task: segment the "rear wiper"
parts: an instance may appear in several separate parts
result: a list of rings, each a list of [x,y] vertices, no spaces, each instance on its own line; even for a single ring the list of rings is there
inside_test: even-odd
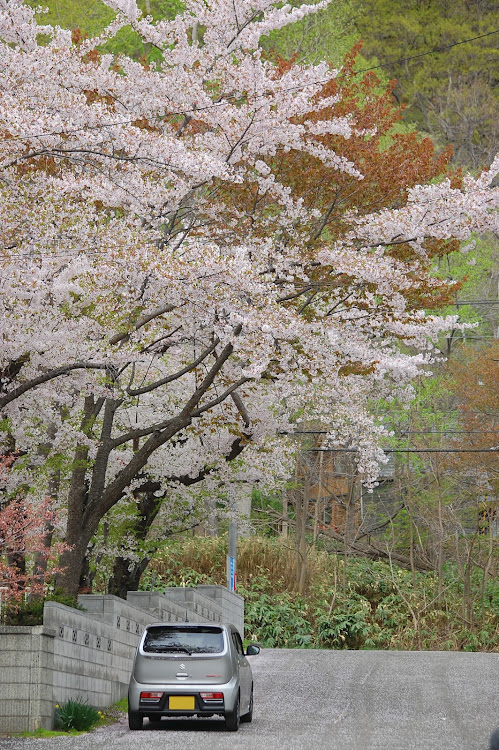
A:
[[[188,655],[192,655],[192,652],[186,648],[182,646],[178,646],[172,645],[170,646],[165,646],[161,647],[161,652],[170,651],[179,651],[187,653]]]

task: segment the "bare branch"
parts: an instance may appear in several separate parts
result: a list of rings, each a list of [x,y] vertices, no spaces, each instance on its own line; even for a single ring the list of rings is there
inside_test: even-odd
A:
[[[251,420],[249,414],[246,409],[239,393],[233,391],[230,395],[243,420],[245,427],[249,428],[251,424]]]
[[[199,416],[203,413],[211,409],[215,406],[221,403],[226,400],[228,396],[232,396],[237,389],[249,381],[249,378],[242,378],[233,384],[228,388],[219,396],[198,409],[192,412],[191,416],[194,418]]]
[[[136,389],[128,388],[127,391],[128,395],[135,396],[150,392],[179,378],[195,369],[208,355],[212,353],[220,341],[218,338],[208,348],[201,353],[198,358],[180,370],[155,382],[141,388]]]
[[[155,435],[159,441],[157,448],[179,431],[191,423],[193,417],[198,416],[219,403],[227,397],[247,379],[240,381],[224,392],[223,396],[212,401],[200,408],[196,409],[201,399],[214,382],[215,378],[233,351],[233,346],[230,342],[224,348],[215,363],[206,375],[201,384],[194,392],[178,415],[163,422],[151,425],[143,429],[132,430],[109,442],[112,449],[133,440],[142,437],[151,436],[151,440]],[[239,324],[234,330],[234,336],[239,335],[243,326]],[[144,447],[136,455],[140,454]]]
[[[77,362],[49,370],[36,378],[32,378],[0,398],[0,409],[4,407],[21,396],[28,391],[31,390],[39,385],[64,375],[72,371],[82,369],[92,369],[105,370],[109,368],[109,363]]]
[[[137,320],[133,326],[135,332],[152,320],[175,309],[176,306],[171,304],[165,304],[152,312],[143,316]],[[114,335],[109,341],[112,346],[124,340],[128,340],[130,335],[130,331],[123,331]]]

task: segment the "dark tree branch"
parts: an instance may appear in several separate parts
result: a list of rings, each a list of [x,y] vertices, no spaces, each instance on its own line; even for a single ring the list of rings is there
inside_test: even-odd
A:
[[[106,370],[110,367],[108,363],[77,362],[72,364],[68,364],[48,371],[36,378],[32,378],[0,398],[0,409],[4,407],[21,396],[28,391],[44,383],[57,378],[75,370],[90,369]]]
[[[148,393],[179,378],[195,369],[198,365],[202,363],[205,358],[214,351],[220,340],[216,339],[206,350],[204,350],[198,358],[180,370],[166,377],[148,385],[137,389],[127,388],[127,394],[131,396],[136,396]]]
[[[166,313],[170,312],[176,308],[176,305],[170,304],[166,304],[141,317],[134,323],[132,327],[135,332],[152,320]],[[109,341],[112,346],[124,340],[128,340],[130,335],[130,331],[122,331],[115,334]]]
[[[233,343],[228,343],[224,348],[214,364],[208,372],[200,385],[188,400],[184,407],[177,416],[165,422],[163,426],[151,427],[145,430],[132,431],[114,440],[110,440],[107,444],[110,450],[136,437],[149,435],[148,439],[123,469],[118,473],[114,479],[103,491],[99,501],[99,505],[95,509],[95,528],[100,519],[119,499],[125,489],[130,483],[145,466],[150,456],[176,434],[184,429],[191,423],[192,419],[221,401],[221,397],[198,409],[198,405],[202,398],[212,385],[217,375],[234,350]],[[236,338],[242,331],[242,324],[238,324],[232,332]],[[235,387],[225,390],[225,398],[231,394]]]

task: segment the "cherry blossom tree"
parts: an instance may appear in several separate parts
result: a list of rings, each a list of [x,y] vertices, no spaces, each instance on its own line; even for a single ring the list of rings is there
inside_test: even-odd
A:
[[[76,591],[87,547],[103,516],[122,499],[152,490],[159,496],[188,489],[202,480],[209,489],[242,478],[284,476],[287,448],[273,438],[305,415],[331,428],[330,443],[358,447],[359,471],[368,482],[375,479],[383,427],[369,409],[370,400],[394,394],[410,399],[410,379],[430,368],[436,336],[458,322],[423,313],[420,301],[449,293],[444,281],[430,277],[431,256],[451,241],[466,241],[474,233],[497,227],[498,189],[489,187],[499,161],[479,177],[416,184],[435,176],[435,166],[413,171],[413,176],[386,201],[370,179],[370,200],[357,190],[364,180],[361,143],[380,149],[375,122],[363,122],[358,107],[333,84],[338,74],[327,65],[276,64],[259,49],[259,37],[326,6],[328,1],[298,8],[244,0],[186,1],[184,12],[174,19],[155,22],[141,14],[133,0],[107,0],[117,18],[95,39],[37,23],[37,13],[18,0],[0,0],[0,185],[1,297],[0,400],[4,433],[22,455],[9,478],[11,492],[21,482],[42,497],[56,466],[67,517],[62,583],[69,593]],[[161,52],[161,63],[151,65],[105,54],[105,42],[127,24]]]

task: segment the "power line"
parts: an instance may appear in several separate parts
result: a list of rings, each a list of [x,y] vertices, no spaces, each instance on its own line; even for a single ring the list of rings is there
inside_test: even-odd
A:
[[[455,435],[468,434],[496,434],[497,430],[415,430],[406,432],[401,432],[395,437],[409,437],[412,435],[426,434],[433,435],[442,435],[451,434]],[[330,434],[330,430],[304,430],[284,431],[278,431],[278,435],[325,435]],[[499,416],[490,412],[487,416]],[[481,412],[467,412],[465,413],[481,414]]]
[[[369,72],[373,70],[410,61],[412,60],[421,58],[432,54],[436,54],[473,41],[499,33],[499,29],[470,38],[448,45],[438,47],[426,52],[404,58],[397,59],[392,62],[388,61],[385,63],[358,71],[360,73],[365,72]]]
[[[448,45],[432,49],[426,52],[385,63],[354,71],[355,76],[368,72],[383,68],[387,65],[395,65],[417,59],[451,49],[458,46],[465,44],[499,33],[499,29],[482,34]],[[285,87],[279,90],[279,92],[296,91],[312,86],[328,83],[330,79],[320,79],[316,81],[290,87]],[[219,106],[219,103],[181,112],[175,112],[169,113],[169,116],[179,116],[201,111]],[[263,97],[268,95],[267,91],[262,93],[249,95],[247,99],[254,99]],[[241,98],[235,94],[223,98],[220,102]]]
[[[482,453],[489,454],[499,452],[499,448],[493,447],[487,449],[437,449],[433,448],[423,449],[412,449],[408,448],[404,449],[382,449],[385,454],[388,453]],[[359,449],[327,448],[314,448],[310,449],[307,449],[303,452],[308,452],[327,453],[331,452],[344,453],[357,453]]]
[[[499,305],[499,300],[495,300],[463,300],[454,302],[449,306],[456,306],[477,305]]]

